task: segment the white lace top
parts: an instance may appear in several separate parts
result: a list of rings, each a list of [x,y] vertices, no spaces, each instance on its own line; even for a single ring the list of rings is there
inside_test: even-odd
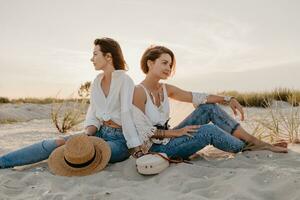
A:
[[[170,138],[165,138],[162,140],[152,138],[157,129],[154,125],[159,121],[160,122],[166,122],[169,118],[169,100],[165,101],[165,99],[168,99],[166,88],[164,87],[164,101],[162,105],[166,102],[167,106],[166,108],[162,109],[163,113],[160,118],[159,116],[152,113],[156,113],[158,108],[154,106],[156,105],[150,106],[146,104],[150,101],[153,104],[151,99],[146,90],[147,100],[145,107],[145,113],[142,112],[138,107],[134,106],[133,105],[132,114],[133,118],[138,134],[139,138],[142,143],[142,149],[144,153],[147,153],[151,147],[153,143],[166,145],[170,140]],[[193,97],[192,100],[193,105],[196,107],[201,104],[205,104],[209,95],[210,94],[204,93],[191,92]],[[153,109],[152,111],[149,109]]]
[[[170,110],[169,101],[167,93],[165,84],[162,84],[163,92],[163,101],[162,101],[160,106],[159,107],[155,105],[152,101],[147,89],[141,84],[139,84],[144,90],[146,94],[147,100],[145,106],[145,113],[147,116],[151,121],[153,125],[158,125],[156,124],[164,125],[169,118]]]

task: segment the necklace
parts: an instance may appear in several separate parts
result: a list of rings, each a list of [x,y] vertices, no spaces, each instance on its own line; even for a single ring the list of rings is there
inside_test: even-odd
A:
[[[161,104],[162,106],[162,97],[163,99],[162,92],[160,91],[158,91],[158,99],[157,101],[153,92],[150,92],[150,95],[153,100],[154,104],[157,105],[158,105],[158,101],[160,106]]]
[[[163,97],[162,88],[162,84],[160,84],[156,91],[157,91],[158,97],[158,99],[156,99],[154,91],[150,91],[149,89],[144,86],[146,90],[147,90],[149,94],[151,99],[152,99],[154,105],[158,108],[160,112],[164,112],[162,110],[162,106],[163,100],[162,102]],[[158,104],[159,101],[159,107],[157,106]]]

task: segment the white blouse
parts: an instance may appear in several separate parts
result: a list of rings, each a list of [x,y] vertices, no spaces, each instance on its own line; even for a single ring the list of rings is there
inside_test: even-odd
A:
[[[100,126],[103,125],[103,121],[111,120],[122,127],[122,130],[127,143],[128,148],[132,148],[141,145],[133,120],[132,115],[132,104],[134,88],[134,83],[132,79],[127,75],[125,70],[115,70],[112,74],[112,76],[109,93],[107,97],[105,95],[101,87],[101,81],[103,77],[103,73],[101,73],[96,77],[91,86],[91,90],[90,103],[87,113],[84,125],[86,129],[90,125],[96,126],[99,131]]]

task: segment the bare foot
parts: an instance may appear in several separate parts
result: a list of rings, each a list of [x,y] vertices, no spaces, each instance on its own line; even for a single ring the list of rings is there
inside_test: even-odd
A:
[[[266,150],[269,150],[276,153],[288,153],[288,149],[286,147],[278,146],[271,145],[269,146],[268,146]]]
[[[256,144],[254,145],[255,144],[248,146],[245,148],[244,147],[244,151],[251,150],[249,151],[255,150],[253,151],[258,150],[267,150],[277,153],[288,153],[288,149],[286,147],[276,146],[269,144]]]
[[[190,160],[194,160],[202,156],[199,155],[201,154],[195,153],[189,157]]]
[[[294,139],[293,142],[295,144],[299,144],[300,143],[300,139],[296,138],[298,139]]]
[[[288,147],[288,143],[284,141],[279,141],[281,142],[277,142],[272,145],[274,146],[287,148]]]

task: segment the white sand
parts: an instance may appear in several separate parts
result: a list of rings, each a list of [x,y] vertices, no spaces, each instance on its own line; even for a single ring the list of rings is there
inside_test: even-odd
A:
[[[286,154],[276,154],[266,151],[245,152],[238,154],[233,158],[228,154],[221,154],[210,147],[202,153],[203,157],[194,160],[192,165],[188,164],[173,164],[159,175],[153,176],[142,176],[136,172],[134,159],[131,158],[123,162],[110,165],[103,171],[94,175],[83,177],[61,177],[53,175],[49,172],[46,162],[30,167],[22,167],[17,170],[8,169],[0,170],[0,200],[5,199],[126,199],[190,199],[242,199],[249,200],[253,199],[288,200],[295,200],[300,199],[300,145],[290,145],[290,152]],[[7,152],[43,139],[59,136],[47,115],[30,121],[11,124],[0,124],[0,155]],[[5,110],[0,104],[1,116],[8,109],[12,115],[16,115],[24,108],[11,108],[16,105],[6,105]],[[264,109],[250,109],[246,111],[249,117],[264,113]],[[173,125],[181,120],[178,113],[172,120]],[[192,108],[180,111],[181,116],[188,113]],[[38,106],[36,105],[32,108],[38,110]]]

